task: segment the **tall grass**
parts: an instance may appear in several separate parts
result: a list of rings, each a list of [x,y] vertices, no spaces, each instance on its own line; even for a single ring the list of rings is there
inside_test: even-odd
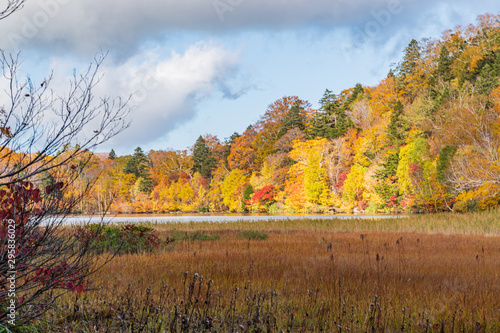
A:
[[[256,222],[177,224],[154,225],[159,237],[172,237],[172,233],[184,232],[187,237],[179,238],[174,248],[154,253],[132,254],[117,257],[97,274],[92,282],[94,289],[79,296],[69,295],[59,301],[57,309],[48,313],[39,325],[42,332],[52,326],[61,332],[276,332],[280,330],[294,332],[433,332],[500,332],[500,239],[497,212],[462,215],[448,214],[420,216],[387,220],[342,220],[332,221],[316,220]],[[240,238],[241,232],[248,230],[268,234],[266,239]],[[195,233],[213,236],[208,242],[199,237],[189,237]]]
[[[224,230],[279,230],[284,232],[289,231],[319,231],[342,232],[348,231],[353,232],[371,231],[390,232],[408,232],[452,234],[485,235],[489,236],[500,235],[500,210],[488,211],[464,214],[448,213],[414,215],[383,219],[364,219],[360,218],[346,219],[312,219],[305,217],[304,219],[288,220],[255,221],[253,222],[245,221],[217,223],[209,222],[196,222],[156,223],[145,223],[145,225],[154,227],[158,230],[177,230],[190,231],[209,230],[213,231]]]

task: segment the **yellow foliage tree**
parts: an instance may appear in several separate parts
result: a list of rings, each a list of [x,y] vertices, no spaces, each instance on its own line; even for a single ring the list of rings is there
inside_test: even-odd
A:
[[[231,211],[243,212],[243,196],[245,187],[248,183],[248,179],[245,175],[243,171],[238,169],[234,169],[228,176],[224,178],[222,188],[222,192],[223,202],[227,207]]]

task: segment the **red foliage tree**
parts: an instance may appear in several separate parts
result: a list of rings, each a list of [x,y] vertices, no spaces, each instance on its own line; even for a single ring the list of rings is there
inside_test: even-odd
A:
[[[274,186],[270,185],[266,186],[265,186],[258,191],[253,194],[252,197],[252,203],[255,204],[261,204],[267,207],[276,201],[275,198],[276,194],[276,190]]]

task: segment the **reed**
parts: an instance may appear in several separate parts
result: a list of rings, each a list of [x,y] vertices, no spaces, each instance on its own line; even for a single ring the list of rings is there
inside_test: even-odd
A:
[[[462,215],[449,214],[416,216],[387,220],[347,220],[327,221],[315,220],[255,222],[178,224],[153,225],[160,239],[170,237],[173,233],[185,232],[187,236],[178,240],[174,246],[153,253],[129,254],[117,257],[93,277],[91,284],[94,289],[79,296],[67,295],[39,324],[41,330],[53,327],[62,332],[275,332],[281,331],[306,332],[434,332],[500,332],[500,242],[498,212]],[[266,239],[241,238],[241,232],[247,230],[268,234]],[[188,236],[198,232],[211,237],[212,241]]]

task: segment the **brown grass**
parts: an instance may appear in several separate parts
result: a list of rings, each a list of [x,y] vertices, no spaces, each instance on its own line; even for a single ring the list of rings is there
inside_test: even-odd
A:
[[[391,231],[329,231],[327,222],[302,222],[301,227],[284,226],[276,221],[258,229],[269,234],[269,238],[263,241],[239,239],[236,233],[248,227],[245,223],[223,224],[175,225],[177,230],[200,230],[221,236],[219,241],[181,241],[172,249],[152,254],[118,256],[93,277],[93,286],[98,288],[79,297],[71,295],[61,300],[58,310],[46,315],[47,324],[71,332],[114,332],[222,331],[243,332],[273,331],[384,332],[500,332],[500,235],[466,235],[465,227],[455,234],[402,232],[395,228]],[[157,228],[162,237],[169,235],[174,226],[170,225]],[[418,221],[421,216],[403,221],[406,226],[409,220]],[[380,225],[384,221],[377,221],[372,225]]]

